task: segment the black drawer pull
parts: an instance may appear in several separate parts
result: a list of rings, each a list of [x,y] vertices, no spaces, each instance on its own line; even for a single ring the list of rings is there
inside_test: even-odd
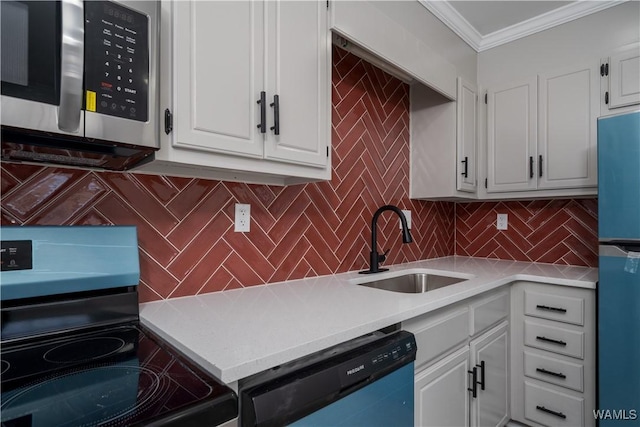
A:
[[[560,308],[543,305],[536,305],[536,308],[540,310],[552,311],[556,312],[565,313],[567,312],[567,310],[563,308]]]
[[[269,105],[274,108],[274,126],[270,127],[270,130],[274,131],[275,136],[276,135],[280,135],[279,109],[279,95],[274,95],[274,102]]]
[[[468,156],[465,156],[464,160],[460,160],[462,161],[460,162],[464,164],[464,171],[460,174],[464,177],[467,178],[468,176]]]
[[[260,94],[260,98],[257,102],[258,105],[260,105],[260,122],[257,126],[258,129],[260,129],[260,133],[266,133],[266,92],[261,90]]]
[[[566,415],[561,412],[554,411],[546,408],[543,406],[538,406],[540,405],[536,406],[536,409],[549,414],[556,416],[560,418],[565,419],[567,418]]]
[[[566,375],[564,375],[564,374],[546,370],[547,369],[541,368],[536,368],[536,371],[543,374],[554,376],[559,378],[566,379]]]
[[[530,156],[529,159],[529,176],[531,180],[534,176],[534,163],[533,156]]]
[[[477,368],[475,367],[471,370],[467,372],[472,375],[472,388],[468,388],[467,390],[471,392],[472,392],[472,396],[473,398],[477,398]]]
[[[536,336],[536,339],[542,341],[551,343],[563,346],[565,346],[568,344],[567,343],[561,340],[558,340],[549,338],[542,336]]]
[[[477,383],[481,385],[481,390],[485,390],[485,361],[481,361],[481,363],[475,367],[480,368],[480,376],[481,380]]]

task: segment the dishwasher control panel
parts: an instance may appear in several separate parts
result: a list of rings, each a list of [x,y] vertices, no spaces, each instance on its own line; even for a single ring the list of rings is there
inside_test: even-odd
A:
[[[414,336],[408,334],[407,336],[383,346],[374,349],[367,353],[358,356],[340,365],[339,370],[340,381],[342,388],[359,382],[377,372],[386,370],[390,367],[395,365],[399,362],[403,362],[407,359],[414,360],[416,352],[416,344]]]

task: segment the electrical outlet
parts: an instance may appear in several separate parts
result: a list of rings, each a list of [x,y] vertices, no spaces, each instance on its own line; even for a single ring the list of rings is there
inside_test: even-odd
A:
[[[506,214],[497,214],[497,221],[496,225],[498,230],[507,230],[508,226],[508,215]]]
[[[402,212],[404,215],[406,219],[408,228],[411,229],[411,211],[409,210],[402,210]],[[399,222],[399,229],[402,229],[402,224],[400,220],[398,220]]]
[[[235,217],[234,232],[250,232],[250,204],[235,204]]]

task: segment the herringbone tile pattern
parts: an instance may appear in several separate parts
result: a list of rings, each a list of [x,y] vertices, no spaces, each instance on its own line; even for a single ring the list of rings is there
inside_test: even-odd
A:
[[[368,262],[371,217],[377,207],[389,203],[412,211],[412,244],[402,245],[397,218],[386,212],[379,224],[379,248],[390,249],[388,264],[454,254],[454,207],[452,203],[411,201],[408,197],[409,145],[409,97],[407,85],[344,51],[333,49],[333,173],[331,182],[284,187],[264,186],[196,179],[88,171],[1,163],[1,224],[40,224],[54,225],[77,224],[133,224],[138,227],[141,267],[141,301],[147,301],[365,268]],[[233,233],[234,203],[251,203],[251,233]]]
[[[598,263],[597,216],[597,199],[574,200],[513,201],[494,203],[464,203],[456,204],[456,255],[483,257],[596,267]],[[508,230],[502,231],[496,229],[496,213],[508,213]]]

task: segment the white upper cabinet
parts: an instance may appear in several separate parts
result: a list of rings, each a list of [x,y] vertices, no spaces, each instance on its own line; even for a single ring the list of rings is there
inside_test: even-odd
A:
[[[458,78],[457,87],[457,135],[456,139],[458,164],[457,177],[457,190],[471,192],[475,192],[477,188],[476,160],[477,134],[477,86],[461,78]]]
[[[330,179],[330,88],[331,50],[326,3],[302,1],[162,1],[162,77],[161,110],[171,112],[174,127],[161,135],[161,147],[155,161],[140,168],[141,172],[158,173],[279,185]]]
[[[616,108],[636,104],[640,104],[640,49],[636,47],[612,56],[610,60],[610,91],[609,108]]]
[[[175,78],[174,140],[173,146],[256,157],[263,157],[263,139],[258,128],[260,107],[256,103],[264,86],[264,22],[264,4],[260,2],[221,2],[196,1],[192,2],[174,2],[173,7],[175,47],[173,51]]]
[[[514,191],[536,189],[536,183],[534,179],[533,163],[536,153],[536,118],[537,98],[536,81],[534,77],[525,80],[505,85],[488,90],[487,132],[488,136],[487,152],[488,156],[488,191]]]
[[[326,82],[330,79],[328,64],[327,43],[327,20],[326,3],[319,1],[266,1],[268,29],[267,35],[268,45],[267,55],[268,63],[266,79],[267,83],[268,104],[275,120],[275,95],[279,98],[279,128],[277,133],[275,122],[270,122],[267,127],[267,142],[265,148],[265,157],[282,161],[324,167],[327,163],[327,146],[329,138],[326,124],[329,119],[326,106],[330,103]]]
[[[601,70],[603,91],[602,104],[602,115],[615,114],[627,111],[637,109],[640,102],[640,44],[634,44],[621,49],[602,61]]]
[[[477,91],[475,85],[458,77],[457,88],[457,101],[454,102],[425,86],[418,84],[411,85],[410,116],[411,135],[410,178],[410,197],[418,199],[472,199],[476,198],[477,166]]]
[[[489,90],[487,118],[488,192],[500,192],[535,191],[595,187],[597,183],[596,157],[599,80],[597,65],[593,63],[585,66],[573,66],[569,68],[547,72],[528,79]]]
[[[545,189],[583,187],[595,186],[597,181],[597,160],[596,156],[599,79],[597,67],[593,64],[581,67],[574,67],[538,75],[539,86],[538,135],[538,188]]]

